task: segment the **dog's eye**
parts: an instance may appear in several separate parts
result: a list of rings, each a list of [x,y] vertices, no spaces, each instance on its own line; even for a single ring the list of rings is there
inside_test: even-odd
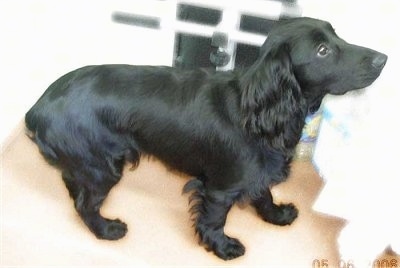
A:
[[[322,44],[318,47],[317,54],[319,55],[317,56],[324,57],[327,55],[328,55],[329,51],[329,49],[326,45]]]

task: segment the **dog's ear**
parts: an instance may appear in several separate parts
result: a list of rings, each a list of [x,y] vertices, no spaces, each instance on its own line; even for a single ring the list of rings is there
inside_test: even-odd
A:
[[[293,72],[289,49],[288,45],[282,44],[264,50],[263,53],[257,61],[242,77],[240,82],[242,90],[241,103],[243,126],[250,134],[265,137],[272,147],[279,149],[294,147],[298,141],[295,137],[300,136],[301,130],[304,124],[304,119],[306,107],[304,98],[302,96],[301,89]]]

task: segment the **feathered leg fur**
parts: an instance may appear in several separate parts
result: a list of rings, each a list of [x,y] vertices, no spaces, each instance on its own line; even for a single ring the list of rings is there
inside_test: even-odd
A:
[[[104,200],[112,187],[117,181],[112,182],[109,179],[107,184],[97,184],[93,181],[93,177],[86,177],[85,179],[83,174],[79,172],[75,172],[63,171],[62,176],[64,182],[69,192],[71,197],[74,201],[75,207],[79,215],[88,227],[99,239],[116,240],[121,238],[127,233],[127,225],[118,219],[111,220],[103,217],[100,213],[100,208]],[[87,182],[91,180],[91,184]]]
[[[205,186],[201,179],[193,179],[186,184],[184,188],[183,193],[192,192],[189,202],[192,204],[190,211],[194,217],[194,224],[195,230],[199,237],[199,242],[205,246],[207,250],[213,251],[217,256],[225,260],[233,259],[242,255],[245,253],[245,248],[239,240],[227,236],[224,232],[224,227],[228,213],[236,199],[237,195],[227,193],[226,191],[209,191]]]

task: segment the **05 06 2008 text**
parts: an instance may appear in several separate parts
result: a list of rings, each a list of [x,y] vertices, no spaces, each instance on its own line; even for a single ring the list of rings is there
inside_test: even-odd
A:
[[[352,260],[339,260],[339,262],[331,262],[327,259],[314,259],[312,263],[312,268],[325,268],[329,267],[350,268],[356,268],[356,267]],[[372,262],[370,262],[366,265],[369,267],[376,268],[394,268],[399,267],[399,263],[397,259],[393,258],[392,259],[388,259],[384,258],[385,259],[377,259]]]

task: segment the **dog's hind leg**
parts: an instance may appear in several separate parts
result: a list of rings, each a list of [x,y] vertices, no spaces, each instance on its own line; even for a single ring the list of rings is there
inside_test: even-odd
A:
[[[188,192],[193,191],[189,201],[193,204],[190,211],[194,216],[194,224],[196,233],[199,235],[200,243],[204,244],[207,250],[211,250],[219,257],[225,260],[233,259],[242,255],[245,253],[245,248],[239,240],[227,236],[224,232],[224,226],[226,221],[227,215],[235,200],[237,195],[223,191],[211,191],[205,188],[203,182],[199,179],[195,179],[186,184],[183,192]]]
[[[292,204],[283,204],[277,205],[273,203],[273,198],[271,192],[269,188],[267,188],[262,196],[252,200],[252,204],[255,208],[257,212],[262,218],[264,220],[270,223],[277,225],[281,225],[281,226],[290,224],[297,218],[298,212],[297,208]]]
[[[119,181],[119,177],[114,177],[110,174],[104,173],[102,170],[91,168],[84,171],[75,170],[73,171],[63,170],[62,177],[69,191],[71,197],[74,201],[75,207],[78,213],[90,230],[95,234],[97,238],[111,240],[116,240],[121,238],[127,233],[127,225],[118,219],[113,220],[104,218],[100,214],[100,208],[104,200],[112,187]]]

